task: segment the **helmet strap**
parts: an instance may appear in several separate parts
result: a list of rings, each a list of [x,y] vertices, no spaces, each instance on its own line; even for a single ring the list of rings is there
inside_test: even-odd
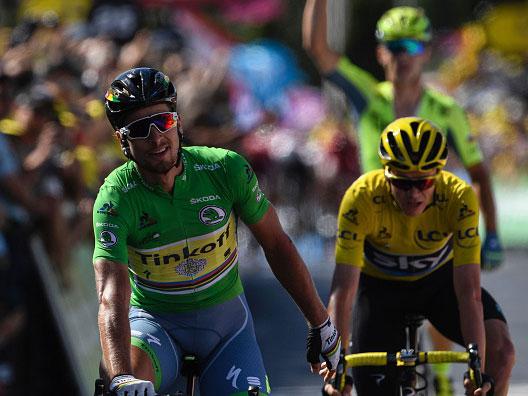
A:
[[[129,143],[127,138],[128,132],[126,128],[122,128],[119,130],[120,136],[120,143],[121,149],[123,153],[128,159],[133,160],[134,160],[132,155],[130,149]]]
[[[183,132],[182,128],[180,124],[178,124],[178,128],[177,131],[179,138],[179,147],[175,164],[176,168],[177,167],[179,166],[181,162],[182,154],[183,136]]]

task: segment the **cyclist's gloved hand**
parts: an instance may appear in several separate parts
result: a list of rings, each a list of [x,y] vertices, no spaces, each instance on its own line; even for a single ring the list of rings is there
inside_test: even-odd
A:
[[[488,271],[497,269],[502,263],[503,259],[503,250],[499,239],[496,232],[491,232],[486,232],[486,237],[481,249],[481,269]]]
[[[463,376],[464,380],[464,386],[466,391],[465,395],[473,395],[476,390],[480,389],[486,392],[485,395],[488,396],[494,396],[495,386],[495,382],[493,378],[489,375],[485,373],[481,373],[482,381],[482,385],[480,388],[476,388],[473,382],[470,378],[470,375],[468,371],[466,371]]]
[[[109,387],[110,391],[117,396],[155,396],[155,391],[152,382],[138,379],[131,375],[116,375],[112,380]]]
[[[324,323],[319,326],[310,328],[307,339],[307,361],[312,364],[312,367],[320,362],[320,354],[326,362],[329,370],[335,370],[339,361],[341,346],[341,338],[337,329],[328,318]]]

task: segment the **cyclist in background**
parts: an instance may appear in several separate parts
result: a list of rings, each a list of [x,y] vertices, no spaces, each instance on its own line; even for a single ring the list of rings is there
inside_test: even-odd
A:
[[[491,270],[499,267],[503,260],[502,248],[497,232],[496,210],[490,178],[477,141],[472,134],[463,109],[450,97],[424,85],[422,73],[431,55],[430,41],[432,37],[431,24],[421,9],[410,7],[396,7],[389,10],[377,22],[376,36],[379,43],[376,53],[378,61],[384,70],[386,81],[380,82],[368,73],[352,63],[347,57],[333,51],[327,44],[327,33],[326,0],[307,0],[303,22],[303,43],[323,76],[343,91],[358,115],[359,148],[362,171],[367,172],[381,167],[377,152],[380,131],[394,119],[406,116],[419,116],[432,121],[445,132],[450,146],[461,160],[478,192],[484,220],[486,233],[481,252],[481,264],[483,269]],[[443,389],[449,394],[448,364],[435,365],[437,389]],[[436,349],[450,350],[451,344],[431,328],[430,332]]]
[[[135,394],[173,393],[183,354],[191,353],[197,356],[200,367],[200,391],[202,395],[244,395],[250,385],[259,387],[262,395],[270,394],[270,387],[254,332],[252,317],[245,298],[238,270],[237,218],[244,221],[262,247],[273,272],[301,309],[310,325],[307,349],[312,371],[318,372],[320,354],[333,369],[339,360],[340,338],[320,300],[308,271],[292,242],[283,230],[274,209],[260,189],[255,174],[244,158],[232,151],[205,147],[182,147],[182,124],[176,109],[176,90],[166,75],[152,68],[135,68],[122,73],[112,83],[105,96],[106,113],[128,161],[114,170],[106,179],[98,194],[93,211],[95,246],[93,257],[99,305],[98,324],[103,355],[101,373],[110,389],[120,396]]]
[[[444,336],[463,346],[472,342],[477,343],[482,354],[482,369],[495,379],[495,395],[507,395],[509,378],[514,362],[514,351],[505,318],[499,306],[488,292],[480,286],[480,239],[477,231],[479,220],[478,200],[472,188],[462,180],[451,173],[442,170],[447,160],[447,140],[437,127],[429,121],[416,117],[403,117],[389,124],[382,133],[379,145],[379,156],[385,168],[366,173],[354,182],[344,195],[339,209],[336,248],[336,262],[328,308],[331,317],[346,342],[352,315],[352,352],[383,351],[395,352],[405,343],[404,320],[405,314],[417,314],[426,317]],[[399,388],[393,368],[368,367],[353,369],[353,379],[359,395],[395,395]],[[491,383],[486,375],[487,383],[472,394],[480,395],[489,390]]]
[[[422,10],[414,7],[396,7],[386,12],[377,23],[376,36],[379,43],[376,53],[378,61],[384,70],[386,81],[380,82],[367,72],[355,65],[345,56],[335,52],[327,44],[326,0],[307,0],[303,20],[303,41],[305,47],[314,60],[323,77],[335,84],[344,92],[359,116],[358,125],[362,172],[367,172],[381,167],[377,152],[380,131],[394,119],[409,116],[418,116],[431,120],[445,132],[450,146],[461,160],[478,192],[486,227],[486,236],[482,251],[482,266],[486,269],[495,269],[502,263],[502,249],[497,233],[496,211],[489,174],[476,139],[472,134],[464,110],[450,97],[424,85],[422,73],[431,55],[430,43],[432,36],[430,21]]]

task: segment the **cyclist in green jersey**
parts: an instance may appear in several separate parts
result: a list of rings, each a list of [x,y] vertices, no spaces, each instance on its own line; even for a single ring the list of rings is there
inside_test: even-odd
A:
[[[257,386],[263,396],[271,393],[238,271],[237,219],[244,221],[262,247],[273,272],[303,312],[310,327],[307,340],[307,357],[313,372],[318,372],[320,355],[330,367],[336,367],[340,348],[340,337],[317,293],[306,266],[280,224],[276,212],[259,188],[256,176],[243,157],[231,151],[206,147],[182,147],[182,124],[176,109],[176,90],[166,75],[152,68],[135,68],[120,74],[112,83],[105,96],[106,113],[128,161],[111,172],[100,189],[93,211],[95,242],[93,258],[99,304],[98,320],[102,352],[101,374],[113,392],[118,396],[174,392],[184,353],[197,355],[200,368],[200,394],[205,395],[245,395],[250,386]]]
[[[497,269],[502,261],[502,249],[497,233],[496,211],[489,174],[483,162],[482,154],[476,140],[472,134],[463,109],[450,97],[424,85],[422,74],[431,54],[429,43],[432,37],[430,22],[422,10],[412,7],[396,7],[387,11],[377,22],[376,36],[379,43],[376,54],[378,61],[384,70],[386,81],[380,83],[370,74],[352,63],[347,57],[332,50],[327,43],[327,0],[307,0],[303,20],[303,43],[322,75],[341,89],[357,112],[361,163],[363,172],[381,168],[377,152],[380,131],[394,119],[406,116],[419,116],[433,121],[446,133],[450,146],[461,160],[477,189],[485,223],[486,235],[482,248],[482,269]]]

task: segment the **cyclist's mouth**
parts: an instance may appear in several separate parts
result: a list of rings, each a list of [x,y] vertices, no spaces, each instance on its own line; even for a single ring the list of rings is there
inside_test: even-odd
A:
[[[162,156],[167,152],[169,151],[168,146],[165,146],[163,147],[149,152],[149,155],[156,157],[158,157]]]
[[[421,202],[412,201],[414,202],[406,201],[408,202],[403,203],[402,208],[404,211],[405,212],[409,213],[413,213],[421,208],[423,202],[419,201]]]

